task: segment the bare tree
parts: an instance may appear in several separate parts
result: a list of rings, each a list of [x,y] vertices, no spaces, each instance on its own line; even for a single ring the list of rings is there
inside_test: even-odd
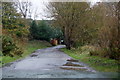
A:
[[[36,18],[36,16],[37,18],[39,14],[37,14],[37,12],[38,8],[37,7],[34,11],[34,16],[33,16],[35,21]]]
[[[32,9],[31,8],[32,4],[29,0],[23,1],[17,0],[16,2],[16,6],[19,10],[24,18],[30,17],[31,19]]]
[[[80,2],[56,2],[58,3],[54,2],[51,2],[48,7],[47,6],[49,13],[50,11],[51,17],[55,18],[54,19],[54,25],[61,28],[63,30],[64,36],[64,40],[67,47],[67,49],[71,49],[71,46],[72,48],[74,42],[79,39],[80,41],[80,38],[82,42],[83,41],[82,38],[84,31],[84,27],[86,27],[82,25],[84,21],[85,13],[87,12],[87,8],[89,8],[89,5],[87,3],[83,2],[79,3]],[[83,20],[81,19],[84,18]]]

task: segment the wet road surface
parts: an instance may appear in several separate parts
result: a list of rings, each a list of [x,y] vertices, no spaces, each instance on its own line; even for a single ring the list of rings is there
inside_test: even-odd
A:
[[[118,74],[116,73],[101,73],[94,70],[87,65],[81,62],[78,62],[82,65],[84,66],[89,70],[69,70],[61,69],[60,67],[67,62],[67,59],[72,58],[58,49],[66,47],[63,45],[58,45],[58,46],[42,49],[37,50],[29,56],[24,59],[13,62],[8,64],[2,68],[2,78],[114,78],[118,77]]]

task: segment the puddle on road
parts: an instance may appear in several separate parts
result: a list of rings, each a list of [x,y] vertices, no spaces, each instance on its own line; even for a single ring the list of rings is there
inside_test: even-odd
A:
[[[45,70],[51,70],[49,69],[42,69]]]

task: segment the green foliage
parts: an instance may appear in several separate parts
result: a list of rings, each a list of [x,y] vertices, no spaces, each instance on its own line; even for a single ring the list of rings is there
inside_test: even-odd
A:
[[[34,39],[36,39],[38,30],[37,27],[37,25],[35,21],[31,21],[33,22],[31,23],[29,31],[30,31],[30,36]]]
[[[18,47],[14,42],[12,38],[8,36],[2,36],[2,50],[3,48],[2,52],[4,56],[9,56],[13,57],[13,56],[17,55],[21,56],[23,52],[22,51],[19,47],[18,49]]]
[[[6,2],[3,2],[2,5],[2,19],[3,29],[7,29],[11,30],[17,28],[18,23],[19,23],[18,19],[22,16],[18,13],[17,12],[16,7],[15,9],[13,5],[15,4],[11,2],[10,3]]]
[[[7,36],[3,36],[2,39],[3,42],[2,43],[3,55],[6,55],[4,56],[8,55],[12,56],[12,54],[10,54],[10,51],[14,50],[15,46],[16,47],[12,40],[13,39]]]
[[[41,40],[45,40],[49,41],[49,38],[50,40],[52,30],[51,27],[46,24],[45,21],[41,21],[38,25],[38,33],[39,37],[37,37]]]
[[[19,14],[16,8],[15,9],[14,3],[10,2],[9,3],[7,2],[3,2],[2,5],[3,3],[2,8],[2,22],[3,30],[3,34],[9,34],[13,36],[16,36],[20,38],[27,37],[28,33],[29,33],[28,28],[28,26],[26,22],[28,21],[26,20],[23,18],[22,19],[20,12]]]
[[[44,40],[48,41],[52,38],[60,38],[62,35],[62,33],[60,29],[58,28],[56,28],[52,27],[45,22],[46,21],[41,21],[37,24],[36,25],[36,21],[33,21],[31,24],[31,26],[29,30],[30,30],[30,35],[31,35],[33,39],[42,40]]]
[[[22,19],[20,12],[19,14],[17,10],[15,7],[14,2],[13,3],[11,2],[7,3],[9,2],[3,2],[2,5],[2,24],[3,28],[2,32],[4,36],[2,36],[2,41],[3,55],[5,56],[9,56],[13,57],[13,56],[17,55],[21,56],[23,52],[23,50],[19,47],[18,46],[18,42],[19,44],[18,40],[22,40],[27,38],[29,32],[28,29],[29,26],[26,24],[27,20],[26,21],[23,17]]]
[[[18,37],[22,37],[22,33],[20,31],[16,31],[16,36]]]

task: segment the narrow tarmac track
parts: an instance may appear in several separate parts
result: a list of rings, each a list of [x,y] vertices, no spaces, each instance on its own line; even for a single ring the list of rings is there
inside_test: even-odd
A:
[[[94,70],[85,64],[81,62],[80,63],[80,64],[85,66],[87,67],[89,71],[81,70],[69,70],[61,69],[60,67],[67,62],[67,59],[72,58],[58,49],[63,48],[66,46],[64,45],[59,45],[57,46],[43,49],[39,49],[37,50],[29,56],[24,59],[20,60],[18,60],[14,62],[8,64],[2,68],[2,78],[117,78],[118,76],[118,74],[116,73],[104,73],[98,72]]]

